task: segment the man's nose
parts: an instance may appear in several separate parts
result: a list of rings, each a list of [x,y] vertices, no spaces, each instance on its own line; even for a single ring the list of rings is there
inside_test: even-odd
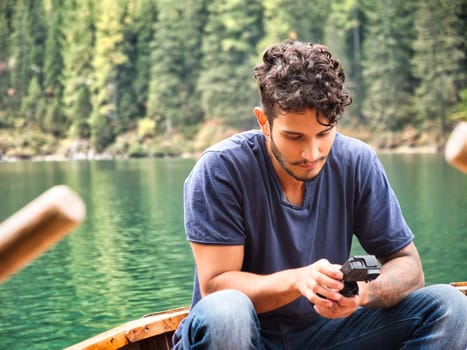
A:
[[[319,158],[319,146],[318,142],[315,141],[317,140],[313,140],[309,142],[303,147],[301,154],[301,157],[309,161],[313,161]]]

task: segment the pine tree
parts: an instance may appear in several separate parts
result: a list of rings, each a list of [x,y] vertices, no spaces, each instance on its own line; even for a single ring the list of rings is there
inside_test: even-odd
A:
[[[9,126],[11,122],[10,119],[10,115],[11,111],[8,110],[9,73],[10,67],[9,68],[10,46],[10,41],[9,41],[12,31],[11,25],[14,6],[14,0],[5,0],[0,2],[0,79],[0,127],[5,126]]]
[[[115,87],[119,90],[114,93],[118,97],[116,101],[116,112],[114,116],[113,125],[114,133],[117,135],[125,132],[133,127],[130,123],[131,120],[136,118],[137,108],[135,102],[136,97],[133,88],[133,83],[136,73],[136,68],[135,64],[137,55],[136,50],[136,45],[138,33],[135,29],[134,16],[134,6],[139,2],[131,0],[124,5],[120,20],[122,37],[121,48],[122,55],[126,56],[126,61],[116,67]]]
[[[72,109],[73,121],[73,125],[71,135],[75,137],[89,139],[91,134],[90,126],[88,120],[92,112],[92,107],[90,93],[88,86],[86,84],[82,84],[79,89],[76,101],[73,105]]]
[[[46,114],[44,118],[43,127],[46,130],[51,133],[56,137],[61,137],[65,134],[67,127],[67,120],[64,114],[62,109],[62,105],[59,99],[56,98],[51,100],[51,104],[49,104],[46,110]]]
[[[121,133],[136,128],[138,118],[143,118],[146,114],[146,108],[148,91],[150,64],[150,43],[153,38],[154,32],[154,23],[156,20],[156,6],[152,0],[132,0],[127,3],[126,10],[122,19],[124,39],[122,45],[123,54],[127,57],[126,61],[118,67],[117,78],[119,91],[118,110],[115,126],[115,133]]]
[[[458,16],[461,24],[459,31],[461,33],[467,33],[467,1],[463,1],[460,5],[460,12]],[[460,44],[460,48],[463,53],[464,57],[463,64],[462,62],[463,69],[461,69],[465,72],[467,72],[467,39],[464,35],[464,40],[463,40],[458,44]],[[467,77],[464,77],[461,89],[463,89],[467,88]],[[461,99],[462,101],[462,96]]]
[[[61,13],[63,10],[63,0],[52,0],[52,8],[48,16],[50,19],[50,25],[47,32],[47,37],[45,47],[44,70],[44,87],[48,96],[61,99],[63,90],[62,79],[63,64],[62,51],[63,36],[61,31],[62,25],[62,18]]]
[[[414,47],[415,55],[413,60],[414,74],[420,81],[416,91],[418,111],[424,119],[439,121],[441,135],[444,136],[446,129],[446,118],[449,113],[449,107],[457,104],[459,100],[459,91],[462,85],[465,85],[466,74],[464,69],[465,53],[461,48],[465,48],[465,25],[461,20],[461,14],[465,5],[463,0],[429,0],[418,3],[415,21],[417,36]]]
[[[157,20],[157,10],[153,0],[140,0],[135,7],[134,26],[134,30],[136,34],[135,55],[134,65],[135,69],[135,74],[133,84],[133,90],[135,97],[134,103],[136,108],[136,116],[140,118],[146,116],[146,111],[148,100],[148,94],[150,77],[151,63],[151,43],[154,38],[154,24]]]
[[[182,99],[181,111],[183,115],[182,122],[186,125],[190,126],[202,120],[203,116],[200,100],[200,93],[197,89],[197,85],[202,68],[202,51],[201,49],[204,31],[207,19],[207,0],[199,1],[191,0],[191,4],[184,9],[184,16],[186,20],[184,22],[183,31],[186,33],[183,40],[183,58],[182,85],[180,90]]]
[[[352,104],[348,109],[350,114],[362,119],[362,107],[364,88],[361,70],[363,31],[365,20],[362,9],[361,1],[357,0],[338,0],[331,2],[331,6],[324,30],[324,44],[328,46],[335,57],[339,59],[344,68],[346,76],[346,85],[352,94],[353,100]]]
[[[61,32],[62,22],[63,0],[52,0],[52,7],[47,17],[51,18],[50,25],[48,29],[45,49],[44,70],[44,83],[45,95],[44,97],[47,101],[47,114],[43,116],[39,116],[39,118],[45,118],[43,125],[45,130],[52,132],[54,135],[59,136],[65,135],[68,128],[68,124],[65,117],[63,107],[63,89],[62,78],[63,66],[62,50],[63,36]]]
[[[385,130],[396,131],[402,129],[413,117],[412,108],[413,80],[410,63],[413,55],[412,47],[414,38],[414,30],[413,26],[414,16],[413,3],[402,0],[394,0],[374,3],[374,8],[368,8],[367,13],[369,21],[366,34],[365,49],[366,58],[363,64],[364,69],[363,73],[366,85],[366,98],[364,104],[364,113],[379,130]]]
[[[63,98],[64,106],[64,112],[69,124],[71,124],[69,131],[70,137],[89,137],[90,127],[88,121],[92,111],[87,107],[91,105],[90,87],[92,80],[92,62],[94,42],[94,24],[92,0],[78,1],[70,1],[63,3],[63,22],[62,29],[65,40],[62,49],[63,62],[64,66],[62,71],[64,90]]]
[[[187,2],[173,2],[169,0],[163,0],[158,2],[158,20],[155,26],[155,35],[152,43],[151,66],[151,79],[149,85],[148,105],[147,116],[161,122],[166,137],[171,137],[174,127],[200,120],[200,105],[197,98],[198,94],[195,89],[200,67],[200,57],[201,29],[203,25],[204,6],[202,1],[191,0]]]
[[[31,67],[38,79],[40,86],[43,87],[44,71],[44,52],[47,36],[47,30],[45,10],[42,0],[29,0],[28,9],[30,13],[28,25],[28,32],[32,41],[31,49],[28,53],[30,59]]]
[[[203,63],[202,70],[198,84],[198,88],[201,94],[201,103],[206,119],[218,118],[227,124],[237,127],[250,127],[252,122],[252,109],[257,102],[257,94],[252,77],[252,58],[256,56],[256,46],[262,35],[262,7],[260,1],[212,0],[207,7],[209,15],[206,26],[202,45]]]
[[[322,43],[324,39],[324,30],[326,20],[330,11],[331,2],[328,0],[318,0],[314,1],[304,0],[266,0],[262,2],[264,9],[264,17],[265,35],[261,40],[258,46],[259,52],[263,52],[266,47],[274,43],[280,42],[288,38],[318,43]]]
[[[115,137],[114,126],[118,111],[117,110],[118,102],[117,67],[125,62],[127,58],[122,52],[121,44],[123,39],[122,26],[120,21],[122,9],[118,6],[118,3],[112,0],[104,0],[99,3],[98,13],[100,13],[96,19],[96,30],[95,49],[93,63],[93,70],[92,101],[93,109],[90,121],[91,129],[91,136],[94,147],[99,151],[104,150],[107,146],[111,144]]]
[[[10,83],[13,107],[19,106],[22,97],[26,95],[30,80],[33,74],[31,69],[32,63],[30,60],[29,52],[31,51],[33,44],[28,30],[28,26],[30,19],[30,13],[28,9],[29,1],[27,0],[18,0],[14,9],[12,21],[12,31],[10,43],[11,66]]]
[[[13,0],[4,0],[0,2],[0,46],[3,50],[0,50],[0,61],[3,64],[7,64],[7,61],[9,57],[9,48],[10,44],[9,39],[12,31],[11,26],[13,10]],[[0,74],[4,72],[6,68],[2,65],[2,69],[0,70]]]
[[[43,49],[45,42],[46,33],[44,9],[42,1],[26,0],[18,0],[14,9],[12,20],[12,32],[10,44],[10,50],[12,64],[10,78],[12,108],[16,109],[20,107],[24,110],[24,106],[30,104],[26,100],[23,104],[22,99],[28,95],[32,87],[36,88],[36,83],[41,91],[42,89],[43,59]],[[36,116],[32,116],[29,112],[22,124],[20,120],[18,124],[28,125],[32,125]],[[36,79],[32,82],[32,78]]]
[[[33,76],[29,83],[27,95],[23,97],[21,107],[20,113],[24,118],[24,122],[23,126],[32,127],[40,124],[40,119],[38,114],[39,108],[38,109],[39,103],[43,98],[42,90],[39,84],[38,80],[38,76]]]

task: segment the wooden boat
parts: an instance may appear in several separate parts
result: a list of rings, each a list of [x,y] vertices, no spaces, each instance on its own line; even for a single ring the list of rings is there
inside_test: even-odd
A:
[[[146,315],[141,318],[116,327],[67,348],[64,350],[115,350],[119,349],[124,350],[143,350],[147,349],[168,350],[172,348],[172,336],[181,321],[188,315],[189,307],[184,307],[152,314]]]

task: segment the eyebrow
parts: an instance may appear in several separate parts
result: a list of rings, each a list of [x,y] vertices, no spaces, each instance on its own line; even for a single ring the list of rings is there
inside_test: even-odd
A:
[[[301,135],[300,136],[304,134],[304,133],[292,131],[286,130],[285,130],[280,131],[284,134],[293,135],[293,136],[297,135]]]
[[[286,134],[292,136],[301,136],[305,134],[301,132],[292,131],[288,130],[281,130],[281,133]],[[333,129],[335,125],[332,125],[322,130],[317,133],[318,135],[322,133],[327,132]]]

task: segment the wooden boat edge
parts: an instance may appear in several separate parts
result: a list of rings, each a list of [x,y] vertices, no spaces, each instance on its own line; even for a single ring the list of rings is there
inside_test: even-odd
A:
[[[467,296],[467,281],[463,281],[465,282],[451,282],[450,285],[454,287],[460,291],[462,293]]]
[[[175,331],[181,321],[188,315],[189,307],[180,307],[182,308],[173,309],[152,314],[146,315],[139,319],[131,321],[111,329],[66,348],[64,350],[108,350],[121,349],[130,344],[141,342],[142,340],[152,338],[157,336],[171,333]]]

